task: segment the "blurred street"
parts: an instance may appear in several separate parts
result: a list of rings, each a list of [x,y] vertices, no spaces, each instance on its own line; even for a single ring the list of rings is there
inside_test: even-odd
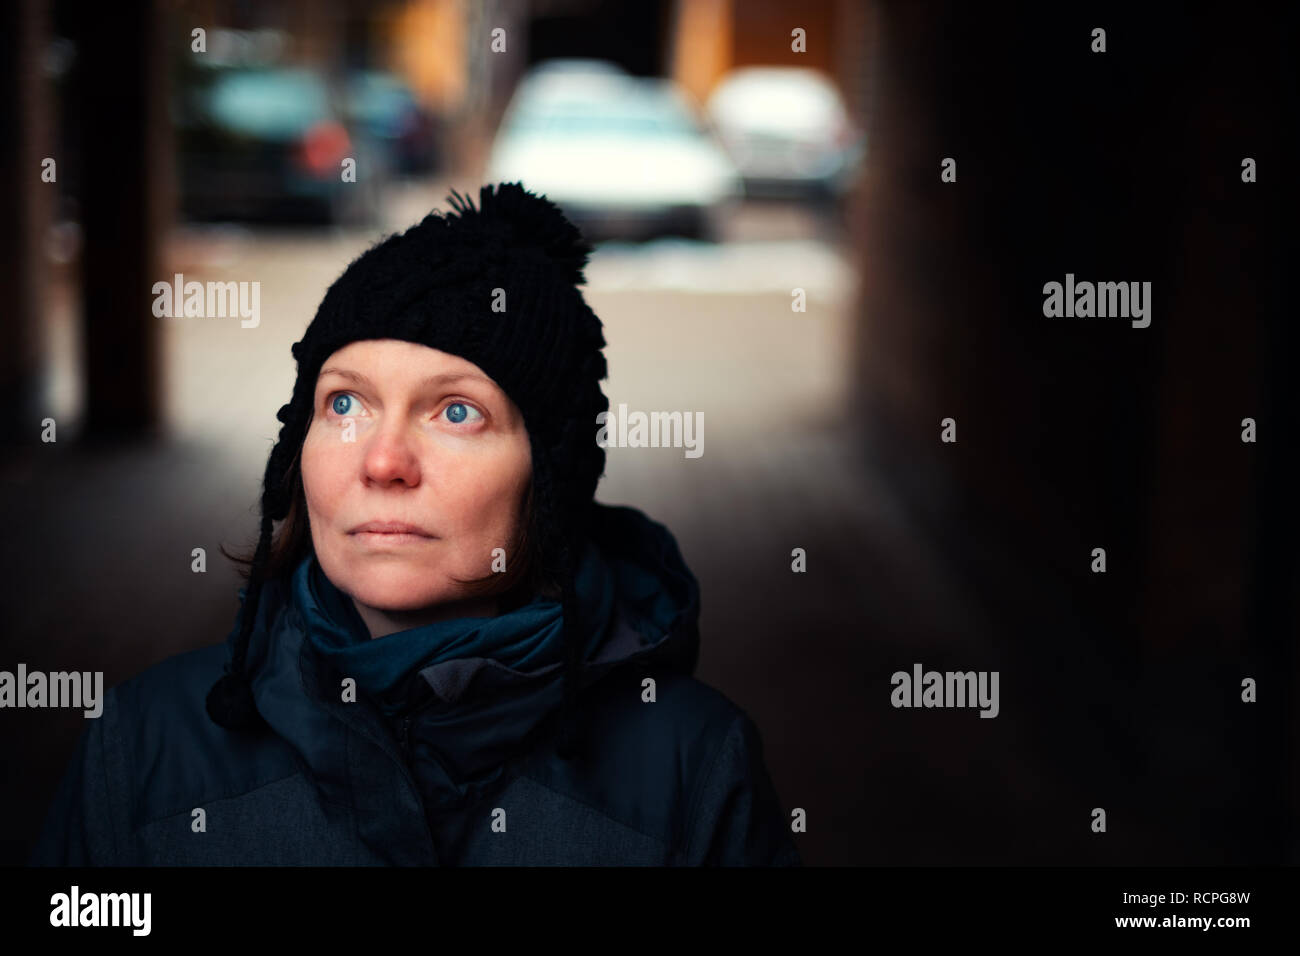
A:
[[[911,800],[917,789],[940,795],[954,760],[962,764],[969,786],[988,789],[972,803],[997,800],[1004,774],[1014,773],[1022,793],[1039,798],[1062,784],[1040,778],[1014,721],[987,726],[915,721],[916,751],[948,755],[928,771],[908,752],[879,752],[893,713],[867,686],[887,687],[890,660],[986,659],[975,614],[935,548],[905,519],[846,419],[850,322],[857,280],[834,229],[796,203],[762,202],[740,209],[728,227],[734,239],[717,244],[677,239],[599,244],[588,267],[587,299],[605,324],[611,407],[702,411],[704,455],[690,460],[677,448],[611,448],[597,500],[636,506],[671,529],[702,586],[702,650],[698,675],[747,709],[763,730],[769,765],[783,800],[820,818],[805,842],[809,862],[839,865],[889,857],[891,843],[873,841],[855,818],[912,819],[907,830],[933,833],[933,845],[892,848],[900,862],[947,860],[945,830],[926,824],[927,815],[951,811]],[[32,560],[6,568],[16,594],[37,593],[58,573],[85,586],[86,594],[26,604],[28,645],[17,656],[54,669],[72,663],[107,618],[116,633],[139,635],[139,646],[110,648],[96,661],[110,685],[175,652],[221,640],[234,617],[238,580],[217,546],[246,547],[254,540],[261,472],[278,426],[273,414],[293,387],[292,343],[301,335],[326,287],[371,238],[368,232],[246,229],[227,225],[177,228],[167,244],[169,268],[197,281],[248,279],[262,281],[261,322],[245,330],[236,318],[165,319],[169,442],[132,451],[38,450],[9,472],[0,517],[45,542],[49,565]],[[468,180],[403,185],[387,198],[385,228],[410,226]],[[75,329],[64,315],[54,382],[74,382]],[[870,780],[892,770],[907,775],[908,787],[883,787]],[[208,574],[189,572],[193,547],[207,548]],[[791,550],[804,547],[811,574],[791,572]],[[807,292],[807,312],[792,312],[790,289]],[[63,755],[32,752],[23,759],[58,764]],[[58,400],[71,407],[77,398],[69,386]],[[1003,843],[991,839],[985,852],[995,858]],[[93,486],[93,500],[74,493]],[[843,779],[856,766],[861,779]]]

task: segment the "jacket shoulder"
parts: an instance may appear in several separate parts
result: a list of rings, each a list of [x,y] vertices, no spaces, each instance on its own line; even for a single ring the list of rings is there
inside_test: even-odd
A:
[[[587,705],[599,709],[613,708],[626,713],[624,719],[636,723],[637,719],[659,723],[667,722],[680,730],[703,726],[726,725],[744,713],[743,709],[719,690],[692,676],[684,674],[660,663],[648,662],[644,664],[630,662],[612,672],[584,693]]]
[[[207,694],[222,674],[226,658],[226,645],[217,644],[175,655],[153,665],[110,691],[115,719],[104,728],[115,735],[126,765],[134,826],[192,809],[205,801],[235,796],[294,773],[299,767],[276,734],[266,733],[247,735],[229,731],[211,720],[206,709]]]
[[[741,791],[759,796],[743,809],[751,818],[745,831],[736,837],[744,841],[753,838],[788,862],[789,843],[782,840],[784,818],[762,761],[761,735],[747,713],[723,693],[693,677],[649,664],[621,667],[585,692],[581,712],[586,744],[584,760],[575,761],[545,760],[530,769],[527,776],[580,801],[599,808],[607,815],[664,843],[670,863],[720,862],[719,837],[731,814],[746,798]]]

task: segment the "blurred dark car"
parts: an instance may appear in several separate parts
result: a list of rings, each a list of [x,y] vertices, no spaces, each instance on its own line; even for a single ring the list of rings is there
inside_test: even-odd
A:
[[[356,71],[348,76],[346,110],[351,128],[362,130],[387,153],[389,167],[395,174],[412,175],[436,171],[441,165],[439,124],[435,115],[420,104],[408,86],[398,77],[382,71]]]
[[[742,188],[738,174],[686,93],[668,80],[636,77],[586,60],[543,62],[520,81],[495,139],[486,170],[487,181],[517,181],[555,201],[590,239],[638,239],[668,234],[694,239],[717,239],[730,208],[740,199]]]
[[[301,68],[237,68],[211,70],[186,89],[174,112],[181,211],[187,218],[202,220],[303,220],[326,223],[369,224],[377,207],[378,191],[388,174],[382,153],[367,137],[348,130],[345,112],[335,105],[337,100],[324,74]],[[356,182],[343,181],[343,159],[356,159]]]

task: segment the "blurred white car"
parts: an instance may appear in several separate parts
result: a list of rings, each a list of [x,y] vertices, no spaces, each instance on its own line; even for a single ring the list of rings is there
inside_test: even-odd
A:
[[[838,197],[848,187],[865,153],[865,135],[853,126],[835,84],[820,70],[798,67],[741,67],[725,75],[707,99],[707,113],[719,137],[743,177],[747,195],[780,195]]]
[[[489,182],[516,181],[556,202],[589,239],[636,238],[667,233],[696,238],[714,238],[728,206],[743,197],[743,185],[733,163],[707,129],[692,101],[670,81],[635,77],[610,71],[563,71],[544,63],[545,70],[525,76],[514,94],[489,155],[485,177]]]

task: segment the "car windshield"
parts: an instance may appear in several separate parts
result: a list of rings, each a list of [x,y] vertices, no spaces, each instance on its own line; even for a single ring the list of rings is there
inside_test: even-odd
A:
[[[324,82],[313,74],[303,71],[242,71],[224,76],[216,82],[209,94],[209,113],[215,123],[227,129],[254,136],[274,137],[299,135],[314,124],[328,118],[330,114],[328,93]]]
[[[691,137],[699,132],[688,116],[667,111],[626,111],[622,109],[608,109],[594,108],[581,111],[562,111],[550,109],[522,114],[511,123],[511,130],[517,133],[543,133],[555,135],[595,134],[629,135],[627,137]]]
[[[664,98],[630,98],[611,102],[601,101],[576,101],[542,104],[519,111],[510,124],[510,131],[562,136],[587,134],[616,135],[640,137],[696,136],[700,131],[699,126],[687,112],[671,100]]]
[[[407,88],[391,77],[380,74],[367,73],[354,77],[350,84],[348,103],[350,111],[357,115],[369,118],[387,117],[409,108],[413,105],[413,98]]]

